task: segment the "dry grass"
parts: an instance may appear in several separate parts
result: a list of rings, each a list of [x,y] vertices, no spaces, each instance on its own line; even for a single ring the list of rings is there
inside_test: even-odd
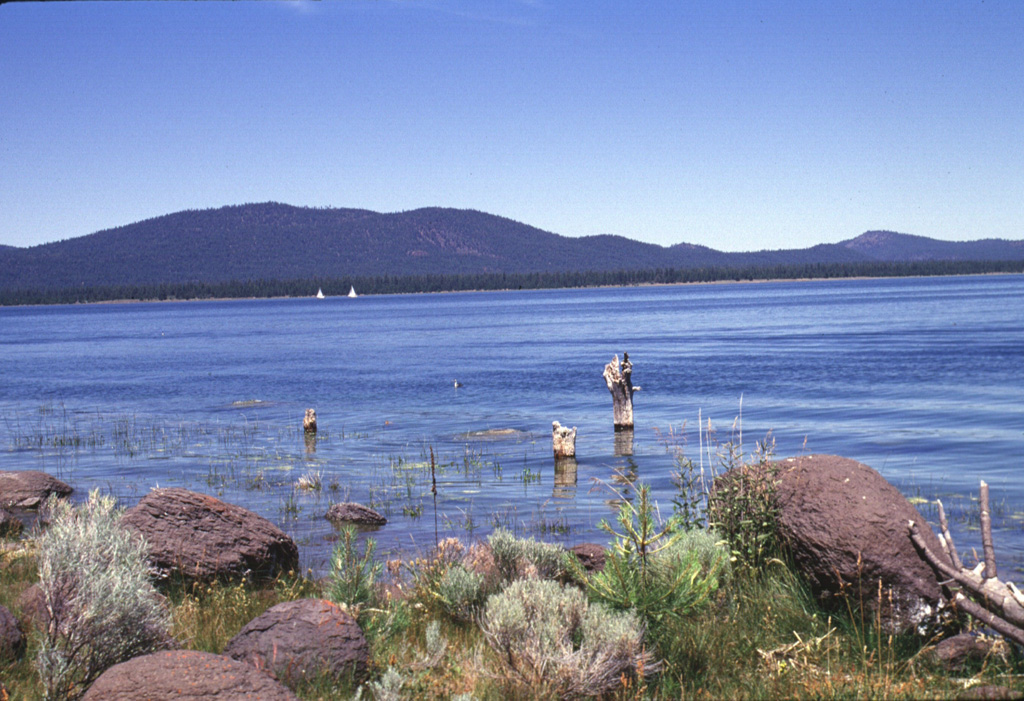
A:
[[[184,584],[172,587],[168,593],[172,612],[172,635],[188,649],[219,654],[230,639],[239,632],[244,625],[278,603],[320,595],[318,586],[308,579],[285,575],[269,586],[256,588],[244,583],[219,582]]]

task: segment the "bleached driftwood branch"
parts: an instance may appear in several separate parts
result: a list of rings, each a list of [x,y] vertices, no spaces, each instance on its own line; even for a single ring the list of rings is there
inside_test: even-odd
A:
[[[911,540],[932,568],[943,586],[957,585],[960,589],[954,596],[953,601],[956,606],[1002,635],[1024,646],[1024,594],[1011,582],[1002,582],[997,576],[991,526],[988,485],[982,480],[979,498],[981,510],[981,523],[982,541],[985,561],[973,570],[962,565],[947,524],[943,507],[938,502],[941,534],[939,538],[953,565],[948,564],[929,549],[914,521],[909,521],[909,532]]]

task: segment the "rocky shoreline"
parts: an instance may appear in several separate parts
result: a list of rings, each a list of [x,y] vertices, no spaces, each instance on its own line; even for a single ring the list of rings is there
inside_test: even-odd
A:
[[[1014,650],[994,640],[957,632],[963,621],[932,568],[907,536],[907,522],[921,524],[928,547],[952,565],[945,546],[913,505],[872,468],[840,456],[810,455],[743,466],[722,475],[714,486],[712,501],[726,510],[766,496],[756,490],[770,486],[777,537],[786,547],[792,565],[821,609],[839,614],[853,601],[860,602],[865,613],[890,635],[909,635],[941,641],[927,652],[934,665],[956,671],[996,655],[1013,658]],[[259,698],[296,698],[292,690],[300,680],[326,674],[364,680],[369,673],[370,649],[353,612],[328,600],[315,597],[280,603],[250,622],[225,646],[222,656],[187,650],[162,651],[114,665],[96,681],[84,698],[140,698],[164,692],[172,679],[190,686],[211,698],[238,698],[242,690]],[[253,586],[297,573],[299,548],[289,536],[257,514],[207,495],[176,488],[154,489],[120,518],[123,526],[145,537],[152,569],[160,582],[246,581]],[[41,471],[0,472],[0,535],[18,539],[23,521],[51,497],[68,498],[73,488]],[[37,586],[25,591],[18,603],[25,619],[21,622],[0,605],[0,658],[17,659],[24,654],[26,632],[46,622],[48,614]],[[335,504],[327,516],[343,522],[386,523],[386,519],[360,504]],[[606,556],[606,546],[590,543],[572,549],[585,571],[600,572]],[[494,564],[480,566],[480,550],[458,561],[468,571],[484,577]],[[1024,698],[1008,688],[991,688],[975,698]]]

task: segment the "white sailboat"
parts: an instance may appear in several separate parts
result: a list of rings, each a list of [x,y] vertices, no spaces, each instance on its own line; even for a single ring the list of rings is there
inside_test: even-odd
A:
[[[354,288],[354,286],[350,286],[350,290],[347,296],[350,298],[355,298],[358,296]]]
[[[317,291],[316,298],[319,299],[324,299],[325,297],[324,293],[322,292],[322,288],[318,288],[318,293]]]

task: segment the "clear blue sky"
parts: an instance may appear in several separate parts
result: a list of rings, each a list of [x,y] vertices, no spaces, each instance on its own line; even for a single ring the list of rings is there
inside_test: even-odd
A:
[[[405,0],[343,0],[322,3],[228,2],[13,3],[0,6],[0,244],[23,246],[69,238],[179,210],[273,200],[297,205],[363,208],[388,212],[435,206],[479,209],[569,236],[611,233],[660,244],[699,243],[725,250],[802,247],[882,228],[945,239],[1024,238],[1024,2],[863,1],[835,2],[606,2]]]

